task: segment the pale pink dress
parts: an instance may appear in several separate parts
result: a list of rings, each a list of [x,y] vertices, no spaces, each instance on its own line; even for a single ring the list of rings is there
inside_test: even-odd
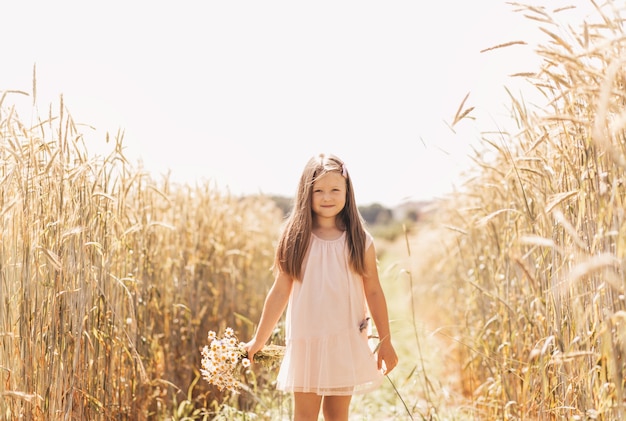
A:
[[[308,392],[320,395],[349,395],[366,392],[380,385],[384,376],[377,368],[377,361],[368,343],[368,329],[359,329],[367,316],[367,310],[362,277],[349,270],[345,231],[337,240],[323,240],[313,234],[305,263],[302,281],[295,281],[287,308],[286,321],[286,349],[277,380],[277,389],[288,392]],[[368,232],[366,248],[371,246],[373,239]]]

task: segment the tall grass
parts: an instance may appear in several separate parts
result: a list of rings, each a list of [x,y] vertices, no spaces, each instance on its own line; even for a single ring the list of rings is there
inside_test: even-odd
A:
[[[208,331],[234,327],[242,337],[250,336],[253,327],[237,314],[257,317],[270,282],[273,242],[281,217],[273,204],[260,198],[239,199],[222,192],[208,182],[191,185],[173,185],[166,176],[159,181],[127,161],[123,153],[122,134],[107,140],[112,148],[108,156],[94,158],[88,154],[85,139],[61,101],[57,111],[33,124],[20,120],[13,109],[3,102],[0,117],[0,213],[2,217],[0,252],[0,415],[4,419],[139,419],[166,417],[174,403],[185,399],[199,402],[191,406],[210,408],[218,393],[197,380],[201,350]],[[190,385],[196,389],[188,396]]]
[[[459,192],[440,203],[435,220],[445,252],[429,257],[440,262],[438,274],[428,273],[432,284],[439,283],[439,303],[451,312],[439,333],[459,344],[455,349],[462,364],[462,388],[476,419],[623,419],[626,342],[626,312],[624,268],[626,253],[626,117],[624,113],[626,96],[626,40],[623,3],[609,2],[596,6],[596,13],[579,27],[563,26],[557,19],[559,11],[522,5],[517,5],[546,35],[546,41],[535,50],[544,62],[535,74],[521,74],[546,100],[547,106],[534,111],[522,100],[511,95],[511,113],[519,132],[484,133],[485,150],[475,156],[477,166]]]

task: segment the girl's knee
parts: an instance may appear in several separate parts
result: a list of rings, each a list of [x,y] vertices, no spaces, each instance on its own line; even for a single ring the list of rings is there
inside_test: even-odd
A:
[[[325,421],[348,421],[349,417],[349,411],[351,396],[325,396],[323,402],[323,412]]]
[[[294,393],[294,421],[317,421],[319,413],[322,397],[311,393]]]

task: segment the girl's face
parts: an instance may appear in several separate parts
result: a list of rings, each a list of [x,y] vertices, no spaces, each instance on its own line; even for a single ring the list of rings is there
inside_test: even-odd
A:
[[[312,209],[315,215],[319,218],[335,218],[343,209],[346,203],[346,179],[340,173],[332,171],[325,174],[317,179],[313,184],[312,201]]]

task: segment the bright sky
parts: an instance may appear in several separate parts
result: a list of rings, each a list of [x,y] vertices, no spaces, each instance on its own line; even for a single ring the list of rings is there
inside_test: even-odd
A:
[[[508,74],[536,70],[539,63],[530,46],[514,46],[481,54],[480,50],[511,41],[537,39],[540,30],[505,1],[339,1],[115,1],[99,2],[70,1],[6,2],[2,4],[0,90],[32,91],[32,70],[36,63],[38,104],[41,114],[62,95],[75,121],[96,127],[96,131],[84,128],[96,154],[106,132],[125,130],[126,156],[133,162],[142,159],[145,168],[157,176],[171,168],[173,180],[187,182],[204,178],[231,192],[293,195],[303,165],[312,154],[331,151],[344,159],[353,178],[358,202],[392,206],[408,200],[428,199],[450,192],[459,182],[459,172],[471,166],[468,156],[481,131],[492,130],[496,122],[508,115],[504,85],[516,88]],[[466,93],[479,120],[458,125],[456,138],[448,126]],[[13,94],[3,104],[28,104],[30,100]],[[575,26],[582,21],[570,10],[562,15],[573,17]],[[552,7],[561,2],[545,0]]]

